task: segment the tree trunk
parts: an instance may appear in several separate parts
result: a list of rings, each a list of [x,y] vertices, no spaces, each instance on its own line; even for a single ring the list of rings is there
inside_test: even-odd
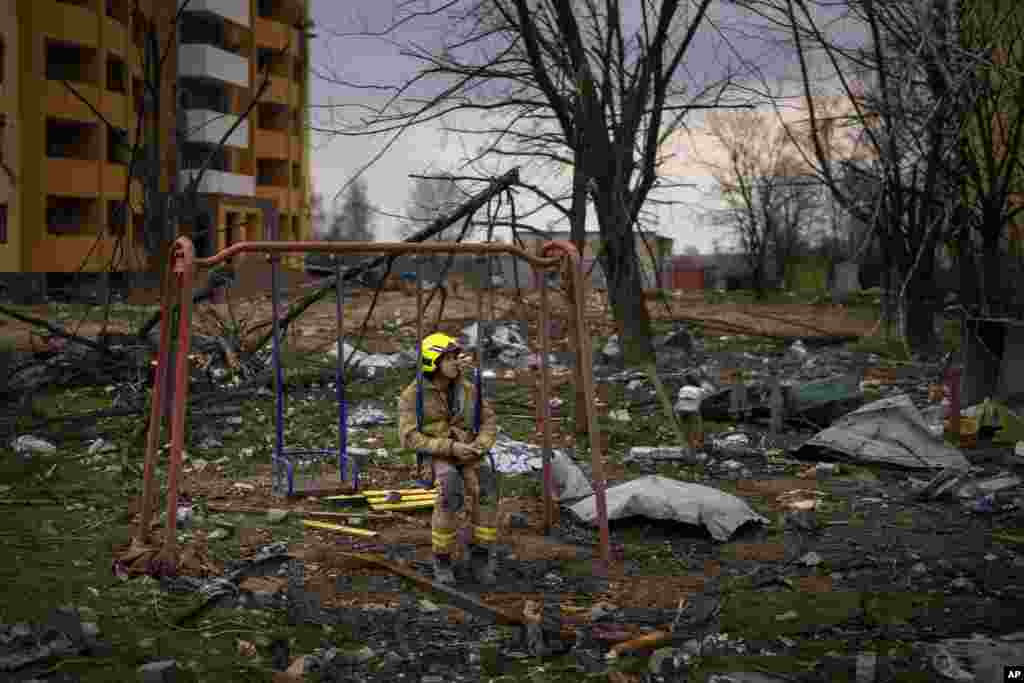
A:
[[[939,339],[936,333],[935,316],[939,308],[933,280],[934,272],[934,260],[925,256],[908,284],[906,292],[904,318],[904,334],[908,347],[914,352],[931,352],[939,349]]]
[[[628,218],[614,212],[612,220],[602,220],[602,238],[606,246],[608,291],[613,317],[620,335],[626,365],[641,366],[653,361],[654,357],[649,314],[644,300],[640,268],[635,252],[635,242],[632,227],[627,224]]]
[[[994,230],[986,229],[983,235],[982,255],[985,301],[981,301],[983,314],[997,316],[1002,314],[1001,305],[1003,300],[1002,291],[1002,260],[1000,252],[1000,244],[1001,230],[997,228]]]

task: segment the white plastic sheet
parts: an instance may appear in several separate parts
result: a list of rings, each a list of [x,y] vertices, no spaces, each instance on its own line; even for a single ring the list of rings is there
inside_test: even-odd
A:
[[[727,541],[739,527],[748,522],[768,523],[767,519],[757,513],[740,498],[713,488],[697,484],[682,482],[669,478],[651,474],[610,488],[606,492],[608,519],[613,520],[637,515],[652,519],[672,520],[693,525],[704,525],[715,540]],[[596,496],[590,496],[570,508],[583,522],[596,523]]]

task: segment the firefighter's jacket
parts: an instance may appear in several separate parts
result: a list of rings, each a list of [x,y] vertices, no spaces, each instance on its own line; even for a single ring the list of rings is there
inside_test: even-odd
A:
[[[423,425],[421,431],[417,425],[417,381],[413,382],[402,391],[398,403],[400,446],[404,448],[439,458],[450,457],[452,444],[457,441],[478,446],[485,452],[490,450],[496,441],[497,431],[496,413],[486,399],[481,401],[480,431],[474,440],[473,430],[476,405],[476,388],[472,382],[462,377],[449,385],[448,391],[443,391],[431,380],[423,378]]]

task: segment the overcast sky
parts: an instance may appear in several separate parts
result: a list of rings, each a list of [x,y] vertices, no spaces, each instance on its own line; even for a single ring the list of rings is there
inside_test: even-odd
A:
[[[422,63],[399,54],[400,46],[377,37],[329,35],[328,31],[356,33],[366,28],[377,32],[393,22],[395,0],[313,0],[313,18],[319,27],[313,45],[314,70],[329,71],[352,82],[396,84],[415,73]],[[458,173],[460,164],[480,141],[441,132],[439,123],[410,128],[364,173],[372,203],[385,213],[403,215],[412,184],[409,174],[448,171]],[[721,230],[704,225],[700,216],[708,205],[711,180],[700,160],[715,156],[700,128],[699,115],[687,120],[693,135],[681,135],[663,148],[674,155],[663,169],[673,183],[692,183],[698,187],[663,190],[657,197],[681,203],[674,206],[657,206],[659,232],[674,239],[676,254],[691,245],[710,252],[713,239],[726,237]],[[391,135],[352,137],[314,135],[311,160],[313,188],[330,202],[340,188],[386,145]],[[706,39],[696,42],[685,61],[692,74],[716,69],[736,51],[756,61],[773,82],[780,84],[794,66],[788,55],[760,39],[729,33],[731,47],[726,49],[710,29]],[[358,105],[380,101],[381,93],[338,85],[313,77],[311,93],[314,126],[329,127],[325,105],[347,105],[333,112],[354,119],[359,116]],[[435,21],[408,25],[394,35],[398,42],[434,45],[446,27]],[[378,240],[398,239],[399,219],[378,214],[376,226]],[[551,168],[524,168],[524,180],[554,189]],[[531,224],[546,228],[558,215],[553,211],[533,217]],[[516,195],[520,213],[535,201],[523,190]],[[733,16],[723,17],[719,7],[711,16],[720,25]],[[510,164],[489,166],[495,173],[507,168]],[[594,221],[588,221],[588,229],[597,229]],[[627,9],[636,3],[627,0],[623,4]]]

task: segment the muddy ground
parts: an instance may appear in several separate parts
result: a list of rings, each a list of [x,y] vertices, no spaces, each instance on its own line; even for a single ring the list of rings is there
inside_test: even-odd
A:
[[[733,492],[770,521],[742,528],[726,543],[715,542],[702,527],[634,519],[612,523],[613,562],[606,578],[593,572],[597,534],[564,511],[550,536],[545,536],[537,475],[503,476],[500,586],[485,591],[460,570],[459,589],[520,615],[529,600],[545,604],[562,617],[566,638],[546,641],[543,655],[521,627],[502,625],[391,573],[342,558],[339,551],[377,552],[429,577],[429,511],[409,512],[406,518],[363,520],[379,537],[367,540],[301,526],[304,511],[339,510],[314,500],[283,501],[270,495],[269,445],[273,431],[273,399],[265,390],[190,417],[182,500],[195,514],[178,539],[191,554],[180,579],[119,578],[111,569],[112,558],[128,542],[140,489],[143,416],[110,418],[72,426],[37,419],[109,407],[113,391],[101,386],[43,392],[31,402],[36,417],[11,416],[4,428],[12,435],[30,432],[56,444],[57,454],[17,457],[5,448],[0,492],[5,548],[2,623],[42,623],[58,605],[80,606],[108,645],[69,656],[54,656],[9,674],[12,680],[138,680],[138,666],[173,658],[178,680],[219,681],[294,680],[279,671],[310,655],[308,680],[706,681],[723,672],[762,673],[736,681],[943,681],[923,644],[975,634],[997,636],[1024,631],[1020,587],[1024,585],[1024,524],[1019,506],[980,516],[954,501],[916,502],[907,481],[928,473],[842,464],[839,476],[802,478],[807,465],[787,451],[815,433],[815,426],[795,421],[773,440],[763,424],[706,423],[706,465],[623,465],[629,446],[667,444],[671,437],[648,395],[609,381],[601,392],[608,405],[602,416],[609,486],[652,472]],[[708,374],[731,366],[802,382],[849,371],[880,378],[867,397],[907,393],[922,407],[938,363],[896,361],[882,344],[811,349],[805,357],[765,339],[694,330],[698,348],[685,364]],[[290,444],[324,445],[336,438],[332,388],[298,373],[289,392],[287,438]],[[377,449],[363,475],[364,487],[408,487],[415,473],[398,451],[393,423],[353,430],[350,444]],[[781,302],[761,312],[840,333],[872,328],[871,312]],[[501,426],[514,438],[533,441],[531,381],[515,373],[495,386]],[[349,401],[390,409],[391,399],[411,377],[406,370],[351,382]],[[412,336],[398,292],[384,310],[404,323],[376,331],[366,350],[389,353]],[[964,453],[981,474],[1019,469],[1008,448],[984,442]],[[673,637],[657,650],[607,659],[612,643],[674,625]],[[237,589],[184,620],[178,617],[196,604],[199,585],[243,568]],[[737,320],[758,313],[749,303],[692,301],[680,305],[678,312]],[[580,447],[575,458],[588,473],[587,450],[571,435],[572,385],[563,382],[556,444]],[[812,522],[789,515],[779,496],[798,489],[821,499]],[[311,316],[295,336],[296,356],[329,325],[327,309]],[[715,448],[715,438],[732,428],[749,434],[757,448],[739,452]],[[276,541],[286,543],[287,555],[244,564]],[[594,310],[595,346],[610,331]],[[113,444],[108,452],[86,452],[97,436]],[[608,419],[607,410],[628,408],[630,423]],[[863,678],[865,653],[876,653],[872,679]],[[266,517],[270,507],[290,511],[283,521]],[[308,477],[337,479],[330,466]],[[786,325],[761,315],[762,325]]]

